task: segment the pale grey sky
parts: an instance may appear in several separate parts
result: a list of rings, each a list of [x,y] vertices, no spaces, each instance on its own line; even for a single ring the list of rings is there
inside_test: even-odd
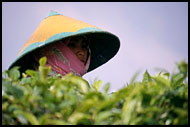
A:
[[[82,77],[89,81],[91,84],[96,77],[105,83],[110,82],[111,84],[111,91],[116,91],[124,86],[128,82],[129,82],[136,71],[140,70],[141,72],[137,80],[142,80],[142,75],[146,69],[153,75],[159,72],[154,71],[155,67],[163,68],[172,73],[176,63],[184,59],[188,61],[188,2],[108,2],[36,2],[3,2],[2,5],[2,71],[6,70],[10,64],[14,61],[24,44],[41,22],[48,14],[52,10],[62,14],[88,23],[99,27],[110,32],[111,32],[119,37],[121,44],[120,50],[116,56],[107,63]]]

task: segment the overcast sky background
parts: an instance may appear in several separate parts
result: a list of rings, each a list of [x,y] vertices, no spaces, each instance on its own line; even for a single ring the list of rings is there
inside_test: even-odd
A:
[[[48,13],[53,10],[66,16],[86,22],[113,33],[114,34],[119,37],[121,45],[119,50],[115,57],[114,57],[107,63],[83,76],[89,83],[93,82],[95,78],[102,80],[104,84],[110,81],[111,85],[110,92],[118,90],[128,83],[136,72],[140,70],[140,73],[137,80],[141,81],[146,68],[152,76],[158,73],[154,68],[163,68],[170,72],[173,72],[176,63],[184,59],[188,61],[188,2],[155,2],[151,3],[147,2],[77,2],[3,2],[2,5],[2,71],[6,70],[9,66],[16,58],[18,53],[23,48],[24,44],[35,30],[43,19],[48,16]]]

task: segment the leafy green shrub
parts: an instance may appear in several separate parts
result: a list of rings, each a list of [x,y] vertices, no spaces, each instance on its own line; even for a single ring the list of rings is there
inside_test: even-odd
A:
[[[40,61],[39,71],[28,70],[21,75],[19,71],[18,72],[19,67],[15,67],[2,73],[2,124],[17,125],[42,125],[67,124],[71,125],[75,124],[90,125],[122,125],[120,124],[131,125],[188,125],[188,90],[187,71],[188,65],[183,61],[177,65],[179,71],[173,74],[160,72],[157,76],[151,76],[147,71],[144,73],[142,82],[137,82],[133,78],[130,84],[114,93],[109,94],[108,92],[110,87],[109,83],[105,84],[101,92],[99,90],[102,84],[102,80],[95,80],[93,84],[89,85],[87,81],[79,77],[72,74],[68,74],[65,76],[58,75],[54,77],[47,76],[51,68],[44,66],[46,62],[46,58],[42,58]]]

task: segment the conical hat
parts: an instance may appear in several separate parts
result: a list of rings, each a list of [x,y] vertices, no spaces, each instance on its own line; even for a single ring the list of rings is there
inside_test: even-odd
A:
[[[89,67],[90,68],[86,71],[89,72],[100,66],[110,60],[118,51],[120,46],[120,42],[118,37],[111,33],[103,30],[95,26],[63,15],[56,12],[51,12],[39,25],[38,27],[33,33],[27,41],[22,49],[19,53],[18,56],[14,62],[10,65],[9,69],[13,67],[14,66],[21,66],[21,70],[24,71],[24,70],[29,68],[29,66],[33,60],[30,56],[32,53],[38,49],[51,43],[53,43],[68,37],[76,36],[81,35],[86,35],[90,34],[91,36],[91,42],[90,46],[91,54],[91,62]]]

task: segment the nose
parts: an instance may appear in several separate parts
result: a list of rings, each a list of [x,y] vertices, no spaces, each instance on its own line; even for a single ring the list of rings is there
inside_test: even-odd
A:
[[[80,47],[76,53],[76,55],[80,60],[80,62],[81,60],[84,64],[86,59],[85,50],[81,48]]]

